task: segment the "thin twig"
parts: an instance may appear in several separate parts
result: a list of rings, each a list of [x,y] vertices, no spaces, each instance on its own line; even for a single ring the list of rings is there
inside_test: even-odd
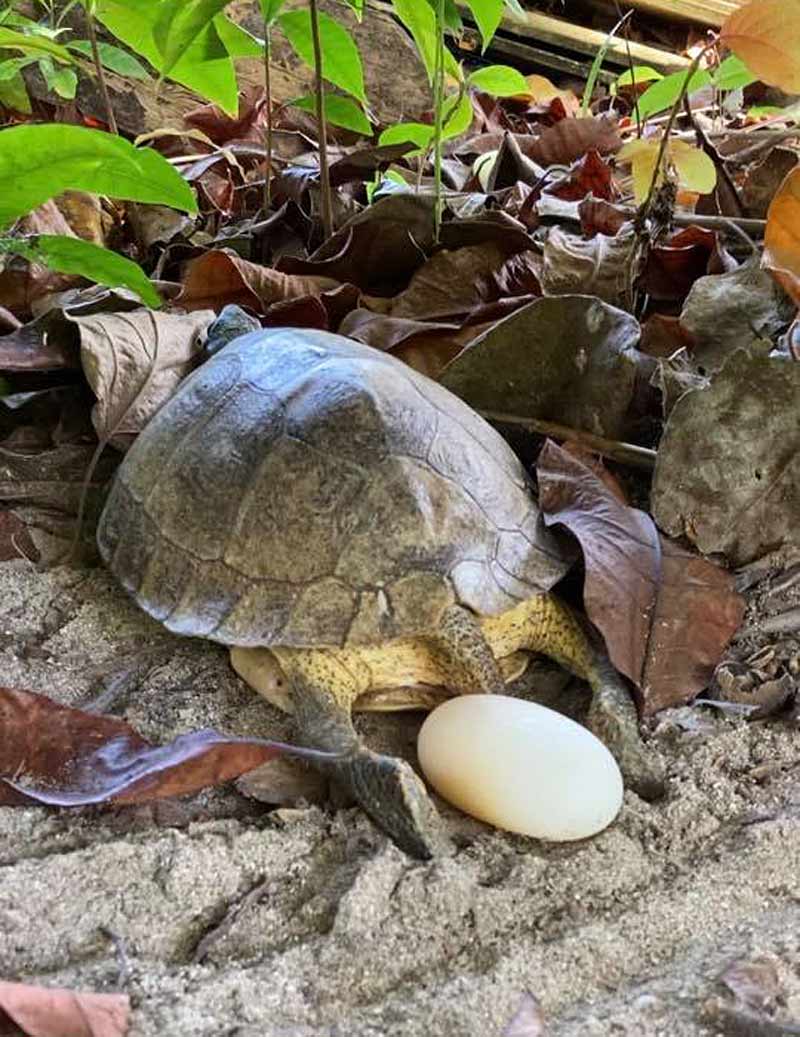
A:
[[[435,17],[436,55],[434,78],[434,187],[435,191],[434,212],[434,240],[437,245],[439,241],[443,208],[442,185],[442,146],[443,124],[444,82],[444,16],[445,0],[435,0]]]
[[[326,239],[333,235],[333,216],[331,190],[327,149],[327,130],[325,116],[325,95],[317,0],[309,0],[309,6],[314,57],[316,113],[318,125],[322,221]]]
[[[264,193],[264,204],[265,216],[268,216],[271,208],[272,145],[273,126],[272,113],[272,98],[270,61],[271,55],[271,26],[265,17],[264,22],[265,48],[264,55],[264,73],[265,101],[267,112],[267,117],[264,142],[266,154]]]
[[[671,131],[691,81],[709,47],[706,47],[697,54],[688,68],[679,94],[670,112],[664,129],[647,196],[640,210],[640,225],[644,226],[652,206],[658,184],[661,178],[663,165]]]
[[[94,3],[86,5],[86,18],[87,30],[91,47],[95,70],[106,114],[106,121],[112,134],[118,135],[118,128],[100,57],[94,22]]]
[[[620,463],[650,471],[654,469],[656,458],[656,451],[620,441],[611,440],[577,429],[544,420],[523,417],[501,412],[478,410],[482,417],[491,422],[521,426],[539,434],[563,440],[573,440],[598,453]]]

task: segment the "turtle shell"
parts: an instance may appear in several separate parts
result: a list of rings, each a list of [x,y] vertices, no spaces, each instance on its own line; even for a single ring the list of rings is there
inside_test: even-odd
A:
[[[481,614],[496,614],[549,589],[567,570],[570,561],[543,523],[523,467],[501,437],[457,396],[388,355],[338,335],[308,329],[259,330],[232,341],[191,375],[142,432],[120,465],[99,523],[98,542],[103,559],[141,607],[173,631],[236,645],[336,646],[378,644],[393,637],[430,634],[445,607],[458,602]]]

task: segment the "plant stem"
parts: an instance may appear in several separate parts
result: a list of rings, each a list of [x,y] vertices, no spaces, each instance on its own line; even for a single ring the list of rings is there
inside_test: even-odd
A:
[[[434,156],[434,241],[438,244],[440,235],[443,205],[442,178],[442,149],[444,86],[444,20],[445,0],[435,0],[435,17],[436,55],[434,74],[434,136],[433,140]]]
[[[647,197],[640,210],[641,215],[640,222],[645,220],[650,210],[663,166],[670,133],[687,92],[691,80],[698,68],[701,60],[713,44],[709,45],[697,54],[688,68],[680,92],[673,105],[664,129]]]
[[[327,239],[333,235],[333,222],[332,203],[327,150],[327,136],[324,105],[324,87],[322,57],[319,30],[317,0],[309,0],[310,17],[314,57],[316,114],[318,124],[322,219],[324,233]]]
[[[118,135],[118,129],[100,57],[95,28],[93,4],[87,4],[86,9],[87,32],[90,41],[95,71],[105,109],[107,123],[112,134]]]
[[[268,217],[271,206],[272,143],[273,131],[272,106],[271,75],[270,63],[271,53],[271,27],[265,18],[264,23],[265,46],[264,61],[264,73],[265,101],[267,112],[267,118],[265,132],[265,148],[266,156],[264,194],[264,202],[265,218]]]

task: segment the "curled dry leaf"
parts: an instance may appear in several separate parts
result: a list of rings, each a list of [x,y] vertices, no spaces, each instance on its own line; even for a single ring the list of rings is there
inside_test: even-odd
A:
[[[734,52],[757,78],[790,94],[800,92],[800,4],[783,0],[752,0],[731,13],[723,24],[720,33],[720,42]]]
[[[128,996],[120,994],[102,994],[0,981],[0,1027],[12,1022],[19,1028],[18,1033],[38,1037],[124,1037],[129,1027],[130,1004]]]
[[[544,189],[545,193],[555,195],[565,200],[581,202],[588,195],[594,198],[612,201],[619,193],[613,181],[610,165],[604,161],[596,149],[590,149],[574,168],[564,177],[548,184]]]
[[[676,233],[666,243],[654,245],[648,250],[644,276],[644,285],[651,298],[661,300],[683,300],[699,277],[709,274],[716,274],[736,270],[738,264],[722,247],[715,232],[695,226],[690,226]]]
[[[74,327],[65,317],[61,310],[52,309],[28,323],[0,337],[0,371],[47,371],[63,369],[80,369],[78,338]]]
[[[443,372],[441,382],[477,410],[502,412],[554,421],[610,438],[620,438],[632,396],[638,361],[639,323],[631,316],[592,296],[566,295],[535,300],[492,326],[463,351]]]
[[[290,274],[311,274],[330,277],[342,282],[350,282],[364,291],[379,295],[394,295],[404,287],[412,274],[424,261],[433,244],[433,198],[429,195],[404,193],[385,197],[352,218],[306,260],[287,257],[278,262],[277,269]]]
[[[537,998],[529,992],[525,992],[517,1009],[502,1031],[500,1037],[546,1037],[546,1032],[543,1012]]]
[[[225,304],[233,303],[262,312],[274,303],[304,296],[316,296],[327,290],[338,287],[339,282],[331,277],[285,273],[242,259],[231,250],[213,250],[193,261],[189,267],[182,292],[176,303],[190,310],[210,308],[219,309]]]
[[[685,301],[680,318],[682,328],[693,338],[693,358],[704,370],[710,372],[718,370],[735,349],[757,346],[772,340],[788,326],[793,314],[793,308],[779,286],[752,261],[731,272],[699,278],[692,287]]]
[[[65,707],[42,695],[18,689],[0,688],[0,805],[24,805],[81,806],[110,803],[141,803],[164,797],[184,795],[231,780],[284,752],[305,759],[323,758],[328,755],[267,740],[239,738],[208,730],[188,733],[163,746],[152,746],[122,719]]]
[[[384,351],[389,351],[415,369],[432,378],[437,378],[446,365],[459,354],[466,345],[481,333],[483,327],[470,325],[462,327],[455,323],[425,322],[376,314],[364,309],[355,309],[345,318],[340,327],[340,333]]]
[[[800,365],[784,358],[756,356],[739,349],[729,359],[707,388],[690,390],[678,400],[667,423],[658,451],[651,498],[653,514],[660,527],[673,536],[685,536],[704,553],[723,553],[734,566],[743,565],[783,546],[800,546],[800,426],[797,420],[797,402],[800,397]]]
[[[603,634],[612,662],[639,687],[643,714],[650,715],[668,706],[684,704],[706,686],[724,649],[741,621],[743,604],[728,573],[661,537],[648,514],[622,503],[615,492],[577,458],[548,441],[537,463],[540,502],[547,524],[562,523],[580,541],[586,569],[584,599],[587,614]]]
[[[454,251],[442,250],[436,253],[415,272],[407,288],[393,299],[389,313],[393,317],[407,318],[425,321],[461,318],[485,299],[486,295],[483,285],[501,270],[508,255],[507,251],[492,241],[484,244],[461,248]]]
[[[774,277],[796,304],[800,306],[800,168],[795,168],[785,178],[769,207],[765,232],[764,253],[762,264]]]
[[[171,314],[141,309],[126,313],[102,314],[74,318],[80,337],[81,360],[86,378],[97,400],[92,412],[92,419],[100,441],[112,441],[119,448],[127,448],[153,415],[199,362],[207,329],[214,319],[214,311],[202,310],[187,314]]]
[[[550,295],[565,295],[579,292],[594,295],[610,304],[619,304],[628,296],[632,271],[632,259],[636,243],[636,237],[632,228],[610,237],[603,234],[596,234],[588,239],[567,232],[556,226],[552,226],[545,241],[542,280],[543,290]]]
[[[580,118],[563,118],[553,126],[546,129],[537,137],[530,137],[520,142],[521,149],[526,156],[542,166],[568,165],[584,156],[591,149],[602,155],[616,152],[622,143],[618,133],[616,120],[609,116]]]

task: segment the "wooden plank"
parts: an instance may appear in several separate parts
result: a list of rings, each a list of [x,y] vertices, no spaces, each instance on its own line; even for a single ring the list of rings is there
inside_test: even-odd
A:
[[[557,47],[562,50],[578,52],[593,56],[606,44],[607,34],[596,30],[585,28],[562,19],[532,11],[526,11],[523,18],[508,12],[502,19],[501,30],[505,33]],[[635,64],[650,66],[662,72],[676,71],[688,67],[689,59],[665,50],[633,41],[628,43],[623,39],[614,38],[609,43],[604,61],[606,65],[610,64],[626,69],[629,64],[628,53]],[[466,5],[458,3],[459,9],[466,19],[470,20],[470,11]]]
[[[730,14],[743,4],[744,0],[629,0],[626,6],[673,20],[689,21],[702,25],[718,28]]]

